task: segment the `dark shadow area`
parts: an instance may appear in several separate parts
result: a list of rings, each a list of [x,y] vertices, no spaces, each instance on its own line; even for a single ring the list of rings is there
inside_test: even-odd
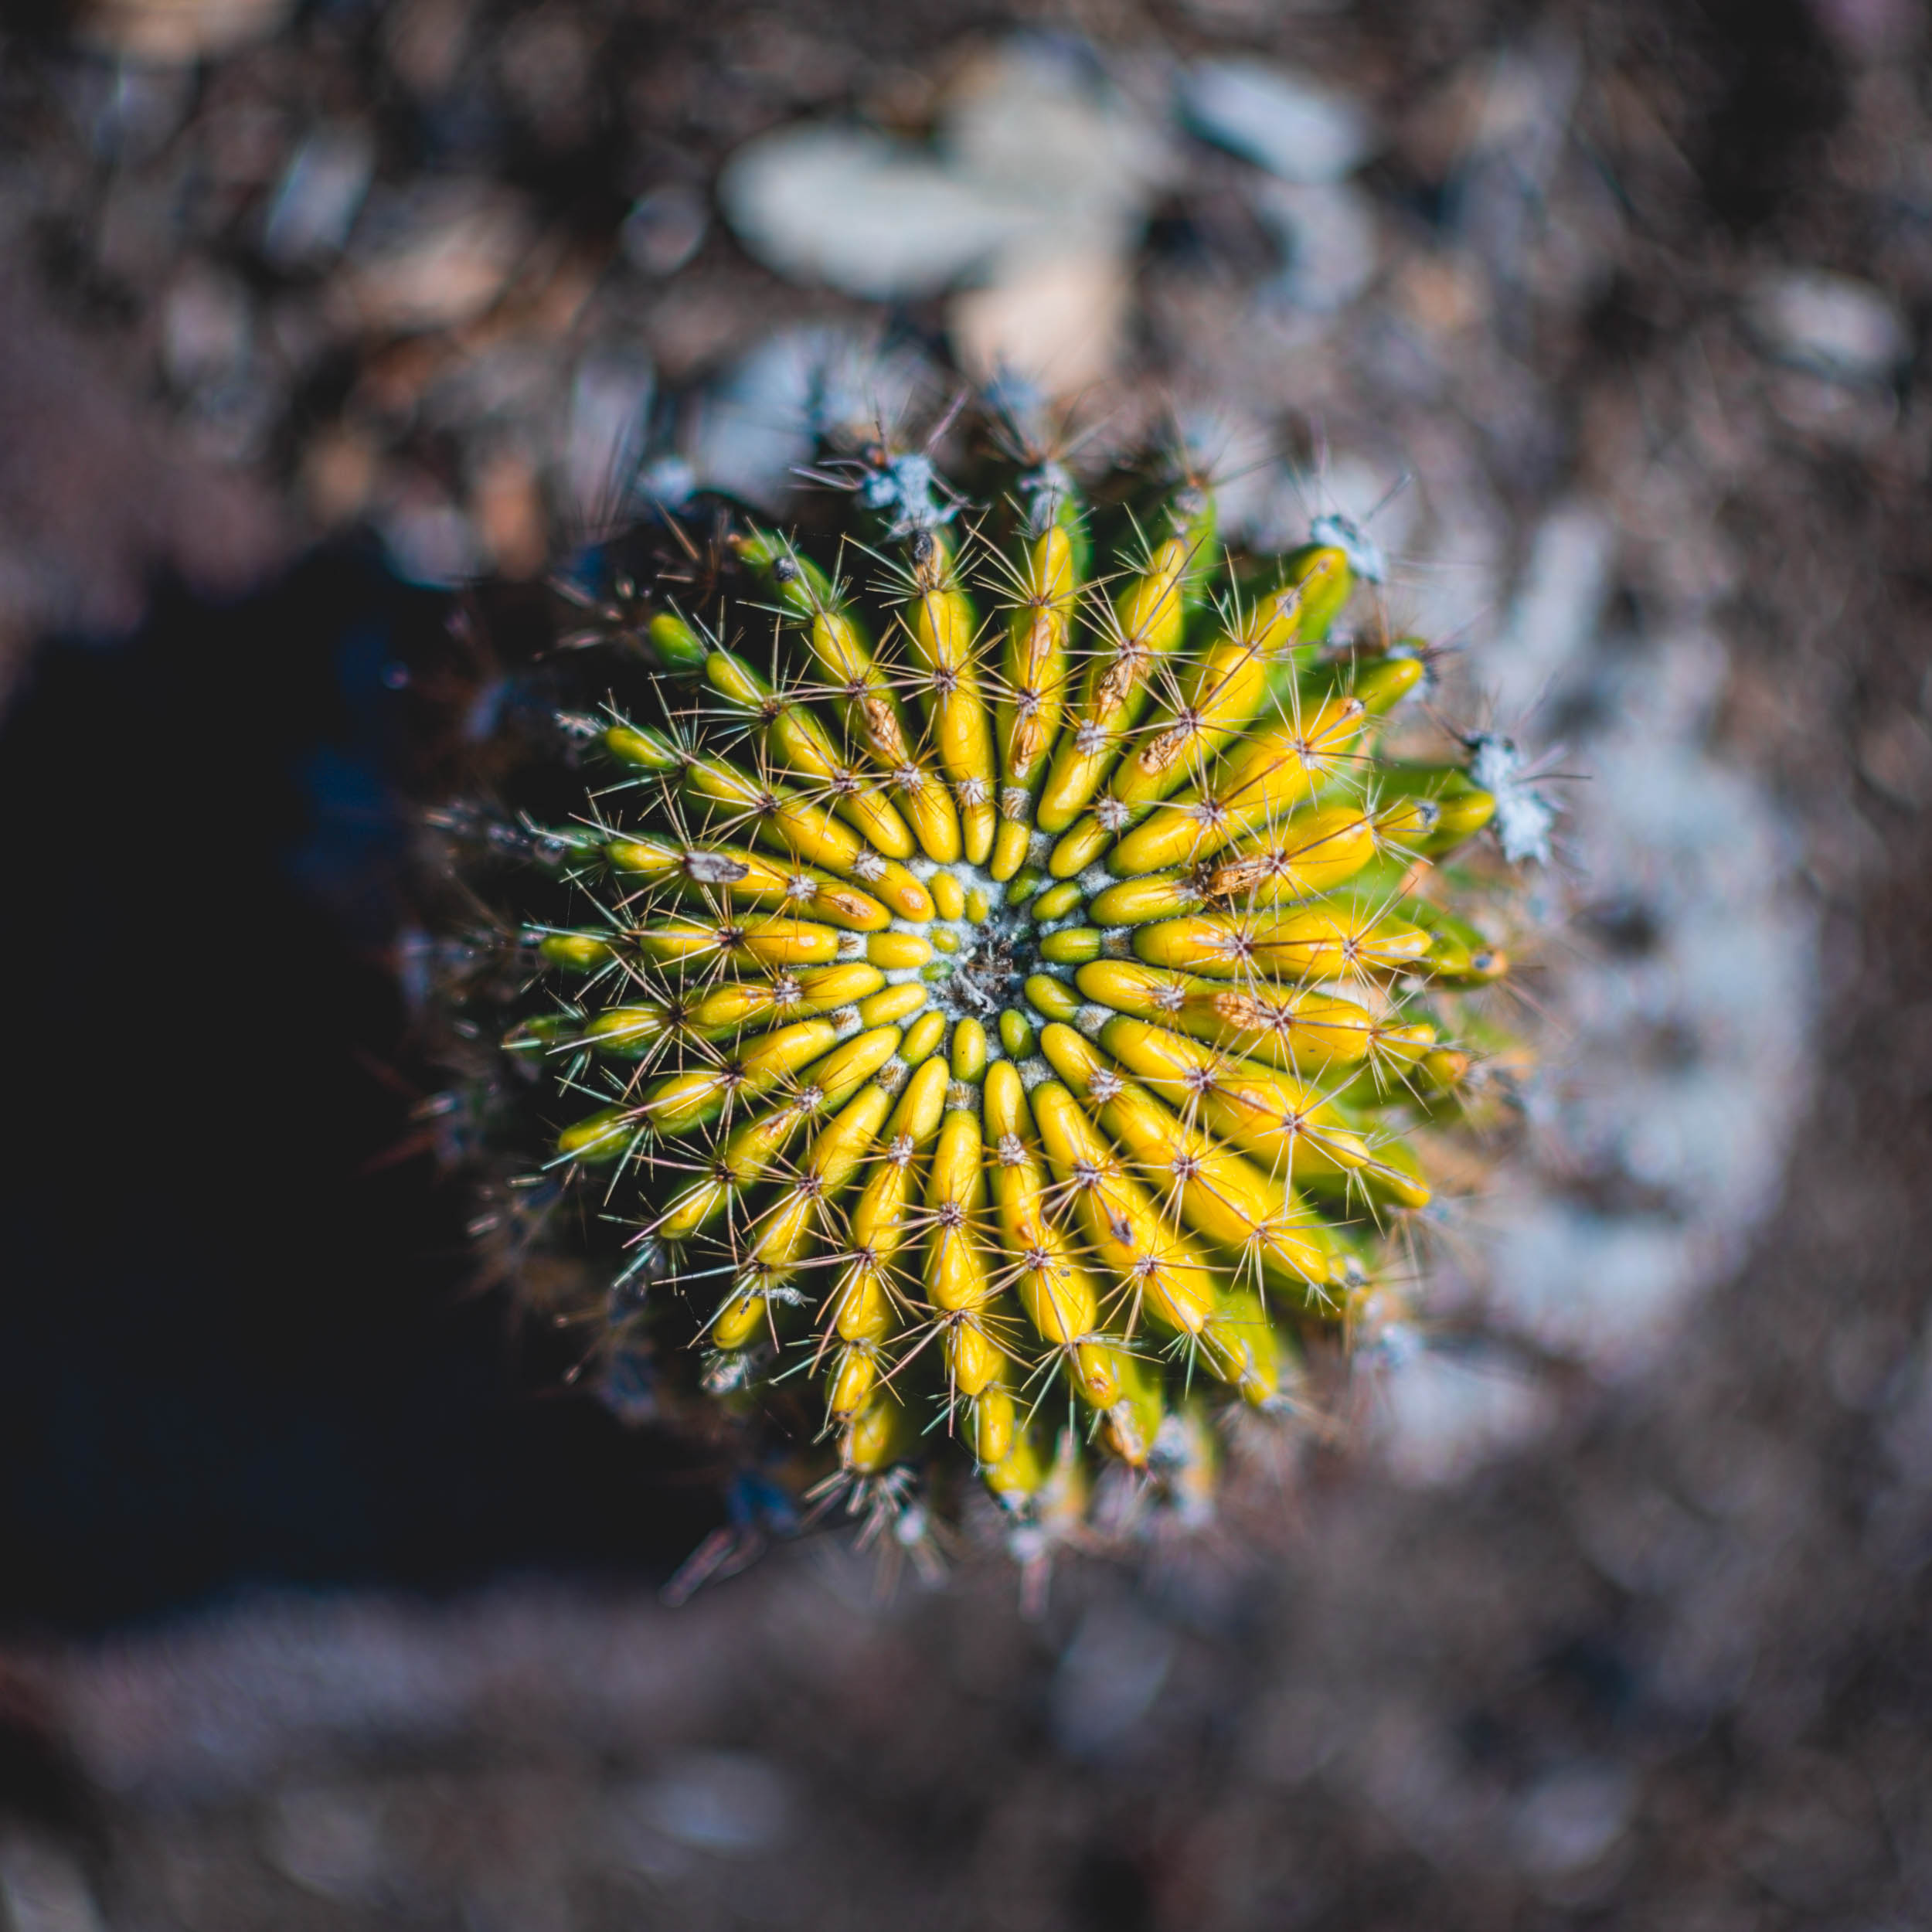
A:
[[[675,1564],[716,1520],[709,1484],[582,1399],[538,1396],[570,1363],[566,1342],[513,1335],[498,1300],[465,1293],[462,1192],[420,1158],[393,1160],[423,1084],[386,952],[404,900],[407,808],[391,787],[407,726],[384,667],[444,621],[443,601],[398,587],[362,557],[317,558],[269,597],[226,611],[164,598],[145,633],[126,648],[49,647],[0,734],[0,901],[9,907],[4,1005],[11,1016],[9,1153],[0,1176],[0,1619],[90,1626],[165,1608],[258,1578],[327,1584],[372,1578],[439,1589],[508,1566]]]

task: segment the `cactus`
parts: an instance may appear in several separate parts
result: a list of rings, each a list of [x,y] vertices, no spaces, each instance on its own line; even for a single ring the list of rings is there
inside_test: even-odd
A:
[[[496,1160],[488,1233],[571,1319],[587,1313],[655,1413],[723,1427],[787,1481],[909,1541],[959,1509],[975,1471],[1024,1553],[1108,1522],[1206,1509],[1233,1417],[1294,1413],[1310,1352],[1400,1324],[1434,1190],[1430,1151],[1480,1131],[1508,1101],[1502,1036],[1482,1000],[1507,961],[1469,916],[1510,882],[1484,831],[1498,808],[1484,772],[1511,775],[1512,859],[1534,850],[1548,817],[1500,740],[1470,739],[1457,763],[1397,764],[1377,750],[1388,714],[1431,682],[1431,652],[1366,618],[1345,637],[1339,625],[1375,549],[1336,517],[1284,557],[1246,556],[1217,543],[1212,484],[1192,470],[1110,468],[1087,484],[1008,426],[965,493],[941,478],[927,447],[829,451],[822,499],[860,524],[816,546],[731,506],[694,502],[650,524],[642,568],[606,567],[548,658],[602,705],[546,704],[551,745],[498,795],[438,815],[451,863],[497,918],[452,954],[447,992],[474,1056],[459,1110]]]

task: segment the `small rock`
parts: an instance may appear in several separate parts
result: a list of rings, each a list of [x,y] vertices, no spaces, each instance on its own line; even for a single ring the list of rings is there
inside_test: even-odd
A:
[[[301,267],[325,260],[338,253],[347,239],[372,179],[376,158],[373,140],[366,129],[352,123],[319,127],[306,137],[294,154],[275,192],[264,227],[264,251],[270,261],[284,268]]]
[[[399,0],[382,15],[381,41],[390,66],[406,86],[420,96],[441,94],[456,77],[468,48],[471,30],[471,0]]]
[[[719,1855],[753,1855],[778,1847],[791,1833],[794,1804],[787,1782],[777,1769],[760,1757],[735,1752],[695,1752],[675,1758],[660,1775],[638,1790],[632,1809],[638,1821],[662,1838]]]
[[[190,391],[232,375],[247,357],[253,331],[247,291],[237,280],[211,270],[191,267],[176,281],[167,295],[162,315],[162,360],[169,380],[179,391]]]
[[[1432,252],[1416,251],[1406,255],[1395,277],[1393,295],[1400,310],[1432,340],[1439,343],[1468,335],[1488,322],[1491,308],[1490,291],[1481,264],[1464,250],[1447,250]]]
[[[643,273],[657,277],[668,277],[685,265],[701,247],[709,226],[709,211],[705,199],[696,190],[680,184],[671,184],[651,190],[638,199],[627,216],[621,232],[621,244],[627,260]]]
[[[100,1932],[104,1921],[84,1876],[65,1850],[53,1842],[15,1829],[0,1840],[0,1923],[12,1932]]]
[[[1125,332],[1130,283],[1124,262],[1111,253],[1084,253],[1068,257],[1033,259],[1009,266],[992,284],[955,295],[948,311],[951,338],[962,367],[982,384],[1002,375],[1023,376],[1049,395],[1066,396],[1090,388],[1108,375],[1117,364]]]
[[[104,163],[123,169],[140,169],[158,161],[196,104],[199,90],[198,77],[191,67],[173,65],[149,66],[128,64],[114,75],[111,85],[91,107],[90,138],[93,150]]]
[[[305,1891],[345,1903],[369,1905],[385,1899],[390,1859],[385,1840],[383,1804],[373,1794],[351,1787],[287,1790],[278,1796],[264,1825],[264,1850],[270,1861]]]
[[[319,430],[310,440],[300,467],[301,494],[311,516],[325,529],[334,529],[352,521],[362,512],[374,490],[380,462],[380,448],[368,434],[354,428],[336,426]]]
[[[1859,768],[1867,781],[1896,804],[1915,811],[1932,801],[1932,735],[1918,717],[1900,711],[1870,727],[1859,737],[1857,750]]]
[[[449,587],[476,577],[483,558],[477,535],[463,511],[425,479],[406,482],[378,519],[379,529],[397,573],[408,581],[431,587]]]
[[[99,0],[82,15],[81,38],[120,58],[136,63],[170,66],[208,60],[278,32],[294,11],[294,0]]]
[[[1543,1877],[1556,1877],[1580,1871],[1604,1856],[1628,1829],[1636,1795],[1628,1774],[1609,1765],[1568,1767],[1538,1782],[1524,1798],[1512,1821],[1511,1835],[1519,1862],[1530,1872]]]
[[[349,281],[349,296],[364,326],[400,332],[449,327],[479,315],[496,300],[530,246],[532,227],[522,199],[481,181],[454,181],[435,184],[366,215],[354,247],[355,264]]]
[[[1367,158],[1375,147],[1372,128],[1366,114],[1352,99],[1295,70],[1249,58],[1199,63],[1184,75],[1179,89],[1181,112],[1189,124],[1202,136],[1257,164],[1287,182],[1317,185],[1339,182]]]
[[[1906,326],[1895,304],[1883,291],[1867,284],[1815,269],[1781,270],[1763,279],[1747,302],[1746,320],[1762,347],[1773,359],[1846,384],[1878,383],[1889,380],[1909,355],[1910,346]]]
[[[495,30],[494,52],[498,84],[505,98],[548,145],[566,149],[583,137],[583,105],[593,92],[597,49],[585,22],[570,9],[557,6],[543,6],[515,15]]]

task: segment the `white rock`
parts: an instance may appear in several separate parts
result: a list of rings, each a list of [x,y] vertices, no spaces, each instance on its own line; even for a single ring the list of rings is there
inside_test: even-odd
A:
[[[1494,1349],[1464,1349],[1454,1352],[1423,1348],[1392,1354],[1377,1381],[1374,1434],[1382,1453],[1398,1480],[1421,1488],[1452,1481],[1491,1456],[1526,1439],[1546,1427],[1554,1412],[1553,1398],[1524,1369]]]
[[[1287,259],[1277,286],[1298,307],[1325,315],[1345,308],[1362,294],[1376,275],[1381,253],[1375,202],[1366,192],[1349,185],[1310,185],[1271,181],[1256,196],[1257,213],[1276,231]]]
[[[1148,124],[1073,62],[1023,44],[1009,47],[968,70],[951,89],[940,116],[937,144],[954,172],[1037,212],[1044,226],[1033,247],[1093,252],[1124,248],[1151,189],[1170,168],[1165,144]]]
[[[1039,217],[1029,207],[954,174],[915,148],[863,130],[827,124],[786,128],[749,142],[731,158],[721,175],[718,192],[726,216],[746,246],[769,266],[794,280],[825,284],[856,295],[887,301],[931,294],[947,286],[1035,226]]]
[[[1651,1358],[1690,1292],[1705,1278],[1696,1243],[1673,1223],[1661,1218],[1612,1218],[1563,1202],[1510,1200],[1507,1219],[1485,1259],[1492,1278],[1488,1308],[1492,1318],[1553,1353],[1589,1363],[1600,1373],[1612,1374]]]
[[[1539,1084],[1539,1139],[1548,1136],[1548,1193],[1519,1179],[1498,1188],[1485,1267],[1492,1318],[1551,1349],[1614,1376],[1651,1359],[1687,1298],[1739,1260],[1745,1238],[1773,1203],[1804,1099],[1815,984],[1814,922],[1791,888],[1792,842],[1770,801],[1750,778],[1714,762],[1696,740],[1713,673],[1709,641],[1696,634],[1652,645],[1604,699],[1611,723],[1572,754],[1591,782],[1575,788],[1570,843],[1574,864],[1599,903],[1635,908],[1650,930],[1639,951],[1573,961],[1554,1003],[1551,1030],[1566,1043]],[[1565,1175],[1621,1177],[1658,1198],[1655,1209],[1623,1213],[1594,1209],[1571,1197]],[[1666,1056],[1631,1050],[1648,1035],[1683,1043]]]
[[[1250,159],[1289,183],[1324,184],[1341,181],[1373,151],[1374,137],[1368,117],[1352,99],[1295,70],[1247,58],[1199,63],[1182,77],[1179,92],[1181,110],[1188,123],[1204,137]]]
[[[820,124],[785,128],[747,144],[728,164],[719,185],[721,207],[747,248],[783,274],[882,301],[923,295],[970,280],[976,287],[956,304],[951,320],[956,344],[968,366],[984,373],[1008,367],[1058,393],[1085,386],[1113,367],[1123,335],[1126,262],[1152,187],[1167,168],[1166,146],[1148,125],[1079,64],[1022,43],[975,62],[951,87],[929,149],[861,129]]]
[[[1763,278],[1747,302],[1746,318],[1762,346],[1772,357],[1829,378],[1851,383],[1885,381],[1906,359],[1911,345],[1898,308],[1881,291],[1867,284],[1816,269],[1779,270]]]

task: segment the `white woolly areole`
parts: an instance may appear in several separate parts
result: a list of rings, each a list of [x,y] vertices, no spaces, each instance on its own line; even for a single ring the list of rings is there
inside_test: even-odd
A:
[[[1469,740],[1472,754],[1468,772],[1472,783],[1493,794],[1497,804],[1492,822],[1506,859],[1514,864],[1531,860],[1547,864],[1550,856],[1550,837],[1556,817],[1556,808],[1522,779],[1523,760],[1513,740],[1486,733]]]
[[[1019,1063],[1019,1070],[1025,1090],[1030,1094],[1040,1085],[1054,1077],[1053,1070],[1043,1056],[1034,1055]]]
[[[1045,534],[1058,516],[1060,504],[1073,488],[1071,475],[1060,462],[1049,458],[1036,468],[1020,478],[1018,487],[1022,496],[1028,499],[1028,533],[1036,537]]]
[[[1382,548],[1360,526],[1338,513],[1327,513],[1313,519],[1310,532],[1311,541],[1319,546],[1342,549],[1348,557],[1350,568],[1357,577],[1376,585],[1384,582],[1387,570],[1386,556]]]

